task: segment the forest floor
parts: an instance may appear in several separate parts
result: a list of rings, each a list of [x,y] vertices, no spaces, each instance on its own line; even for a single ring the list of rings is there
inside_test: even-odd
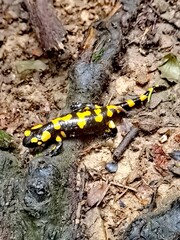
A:
[[[123,121],[117,123],[118,131],[117,138],[106,140],[99,138],[88,139],[76,162],[78,166],[77,179],[77,192],[79,185],[84,186],[79,207],[82,216],[80,220],[87,228],[91,240],[101,240],[108,239],[115,240],[134,218],[147,211],[146,206],[151,203],[153,196],[156,195],[156,207],[160,206],[166,197],[173,198],[174,194],[180,190],[180,182],[177,176],[170,170],[173,163],[168,153],[179,149],[180,139],[180,83],[175,84],[161,78],[158,68],[161,58],[170,53],[176,56],[180,53],[180,30],[180,17],[177,10],[180,6],[177,1],[154,0],[149,4],[149,8],[140,13],[136,21],[132,23],[132,29],[127,37],[128,45],[122,59],[117,60],[116,64],[123,67],[123,71],[113,73],[109,82],[109,86],[103,96],[103,103],[117,103],[134,96],[144,93],[147,89],[155,84],[163,84],[168,90],[153,94],[150,104],[137,109],[133,109]],[[50,58],[44,57],[34,32],[29,24],[28,14],[22,7],[22,0],[0,0],[0,6],[2,13],[0,19],[0,128],[6,131],[13,136],[16,147],[16,152],[23,167],[27,167],[29,161],[32,157],[27,149],[22,146],[23,133],[26,128],[35,124],[44,123],[58,116],[61,110],[65,106],[68,89],[68,71],[73,59],[77,58],[79,47],[83,40],[85,31],[96,20],[105,18],[111,11],[115,1],[99,0],[95,1],[79,0],[54,0],[54,6],[68,34],[68,42],[72,56],[70,60],[54,65]],[[112,160],[113,151],[118,145],[132,124],[139,127],[140,131],[138,135],[125,152],[122,158],[118,163],[118,169],[116,173],[110,173],[105,169],[105,165]],[[21,60],[38,60],[42,61],[44,69],[24,74],[18,69]],[[99,203],[91,207],[94,198],[98,198]]]

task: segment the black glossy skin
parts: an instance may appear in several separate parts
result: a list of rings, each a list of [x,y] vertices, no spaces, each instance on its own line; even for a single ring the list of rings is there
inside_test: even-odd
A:
[[[144,101],[151,96],[152,92],[155,88],[149,88],[147,92],[141,95],[134,100],[130,99],[120,104],[116,105],[100,106],[89,104],[74,104],[72,112],[52,120],[48,123],[44,125],[37,125],[28,130],[25,131],[25,136],[23,140],[23,145],[27,147],[34,147],[47,145],[51,143],[56,143],[56,147],[51,150],[51,152],[56,152],[51,155],[57,154],[62,145],[62,139],[65,138],[73,137],[90,134],[100,133],[104,133],[108,136],[115,136],[117,132],[117,129],[113,121],[114,118],[120,113],[126,110],[130,110],[132,107],[140,105]]]

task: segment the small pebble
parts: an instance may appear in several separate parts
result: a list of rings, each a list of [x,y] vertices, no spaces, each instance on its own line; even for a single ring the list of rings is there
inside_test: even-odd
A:
[[[28,12],[24,12],[23,10],[20,14],[20,18],[23,20],[28,20],[29,18]]]
[[[6,14],[6,20],[7,20],[13,19],[14,20],[18,19],[18,17],[17,13],[10,9],[9,9]]]
[[[121,200],[119,200],[119,204],[121,208],[125,208],[126,207],[125,203]]]
[[[168,2],[167,2],[163,0],[158,1],[160,0],[156,1],[158,0],[155,1],[156,6],[158,9],[160,14],[164,13],[164,12],[168,11],[169,7],[169,6]]]
[[[2,48],[0,48],[0,59],[1,61],[4,57],[4,49]]]
[[[148,83],[149,80],[148,79],[145,72],[142,71],[141,73],[137,73],[137,77],[136,82],[138,85],[143,86]]]
[[[27,24],[25,23],[19,23],[19,29],[22,33],[23,32],[27,30]]]
[[[5,34],[4,30],[0,30],[0,41],[2,44],[5,39]]]
[[[174,152],[169,153],[169,156],[175,160],[180,161],[180,151],[178,150],[176,151],[172,151]]]
[[[180,167],[179,163],[177,164],[172,164],[169,166],[168,167],[168,168],[174,175],[179,176],[180,176]]]
[[[169,133],[169,128],[163,127],[159,129],[158,128],[158,132],[157,130],[158,134],[163,135],[163,134],[167,134],[168,131]]]
[[[108,163],[107,163],[105,167],[108,172],[113,173],[117,172],[118,166],[119,165],[115,162],[110,162]]]
[[[166,134],[165,134],[161,136],[159,140],[160,143],[165,143],[167,140],[168,139]]]
[[[111,138],[107,139],[103,145],[110,148],[113,148],[114,144],[113,140],[114,139]]]

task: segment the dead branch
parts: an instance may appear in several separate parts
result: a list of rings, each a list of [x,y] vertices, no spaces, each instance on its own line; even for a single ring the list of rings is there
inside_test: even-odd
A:
[[[54,49],[55,51],[64,50],[64,46],[63,46],[62,42],[64,39],[66,32],[61,22],[57,17],[54,9],[51,0],[25,0],[25,3],[27,7],[30,16],[30,20],[42,47],[45,51],[52,50]]]
[[[121,159],[122,155],[125,151],[129,145],[132,140],[133,142],[133,140],[136,136],[138,134],[139,130],[138,128],[133,127],[127,134],[123,139],[115,150],[113,154],[113,160],[118,161]]]

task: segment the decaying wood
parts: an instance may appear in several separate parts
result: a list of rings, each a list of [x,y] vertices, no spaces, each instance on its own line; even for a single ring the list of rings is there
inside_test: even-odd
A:
[[[108,84],[113,67],[112,67],[114,59],[120,51],[121,47],[121,43],[124,36],[131,27],[129,23],[132,17],[134,17],[137,11],[137,7],[140,2],[139,0],[133,1],[125,1],[120,2],[124,4],[121,7],[118,0],[115,9],[115,13],[111,16],[107,17],[104,21],[101,20],[96,22],[90,26],[87,37],[85,38],[79,58],[72,67],[69,75],[71,84],[70,89],[67,100],[67,103],[70,104],[74,101],[75,102],[84,102],[88,103],[94,101],[99,103],[100,98],[99,97],[105,88]]]
[[[66,32],[64,27],[60,20],[57,17],[54,9],[51,0],[25,0],[25,3],[27,7],[30,16],[30,20],[42,47],[45,51],[52,50],[58,50],[56,51],[62,50],[63,52],[64,48],[62,42],[64,39]]]
[[[160,207],[159,206],[159,210],[152,213],[144,214],[144,215],[137,218],[131,223],[125,232],[123,236],[119,236],[119,239],[129,240],[140,239],[151,239],[162,240],[160,239],[178,240],[180,237],[179,224],[180,216],[179,218],[180,208],[180,198],[176,196],[178,194],[175,194],[176,198],[176,199],[172,201],[172,195],[168,202]]]
[[[75,161],[78,154],[78,150],[82,143],[76,139],[64,141],[62,154],[52,158],[43,156],[34,158],[30,163],[27,172],[23,172],[19,167],[16,159],[9,154],[5,156],[0,152],[1,179],[3,183],[0,187],[0,194],[1,218],[4,228],[1,229],[5,235],[7,231],[11,239],[22,240],[32,240],[36,239],[41,240],[56,239],[60,240],[85,239],[85,234],[80,227],[75,225],[76,211],[79,199],[75,189],[76,166]],[[70,87],[64,112],[68,111],[72,102],[90,103],[99,100],[113,69],[113,60],[120,51],[123,37],[130,27],[131,18],[136,16],[139,0],[123,0],[121,7],[117,5],[115,7],[116,12],[104,20],[96,22],[90,27],[78,58],[70,69],[69,79],[70,83]],[[48,46],[44,43],[45,49],[56,46],[63,35],[59,38],[55,37],[52,45]],[[52,30],[50,29],[44,33],[41,28],[38,34],[46,34],[48,39],[52,37]],[[36,0],[35,3],[43,4],[43,8],[47,10],[49,1]],[[59,30],[54,29],[54,37]],[[28,3],[33,5],[33,1],[29,0]],[[41,11],[38,4],[38,9],[37,13]],[[46,19],[50,15],[46,13]],[[51,21],[55,17],[50,16]],[[40,21],[38,14],[36,18]],[[51,27],[53,29],[53,21]],[[61,25],[57,28],[60,29]]]

